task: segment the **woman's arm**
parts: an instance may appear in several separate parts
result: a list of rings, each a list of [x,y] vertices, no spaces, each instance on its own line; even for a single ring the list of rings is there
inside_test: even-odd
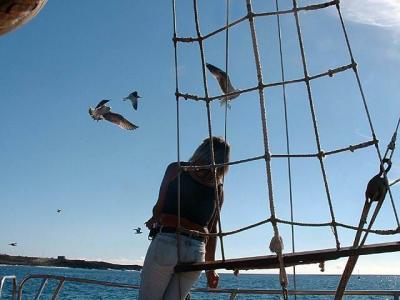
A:
[[[216,241],[216,237],[209,237],[209,238],[206,245],[206,249],[205,260],[208,261],[214,261],[215,259]],[[208,287],[212,288],[216,288],[218,286],[219,276],[214,270],[211,270],[206,272]],[[216,233],[217,231],[218,212],[217,209],[208,227],[210,233]],[[221,210],[223,202],[223,190],[222,185],[219,185],[219,210]]]
[[[163,207],[166,194],[168,185],[178,174],[178,164],[175,162],[169,165],[166,170],[161,184],[159,192],[159,196],[157,202],[153,208],[153,214],[151,218],[145,223],[148,228],[151,229],[153,224],[158,221]]]

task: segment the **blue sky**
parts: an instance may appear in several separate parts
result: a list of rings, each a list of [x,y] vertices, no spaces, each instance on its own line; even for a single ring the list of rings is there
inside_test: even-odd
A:
[[[2,107],[0,138],[1,153],[0,192],[0,253],[19,255],[97,259],[123,263],[141,263],[148,246],[147,233],[135,236],[132,229],[146,222],[157,198],[159,186],[166,166],[176,159],[176,122],[174,62],[172,38],[172,14],[170,1],[49,1],[36,18],[17,30],[0,37],[0,80]],[[398,95],[400,58],[400,3],[388,0],[342,0],[343,13],[381,149],[385,149],[399,117]],[[322,148],[327,151],[370,140],[371,136],[354,75],[350,70],[331,78],[321,79],[312,83]],[[377,152],[370,148],[350,153],[340,154],[325,160],[337,221],[358,225],[366,183],[378,170]],[[222,213],[222,228],[229,231],[269,218],[264,161],[231,167],[225,182],[226,199]],[[318,12],[301,13],[300,17],[309,72],[314,75],[350,63],[335,8],[329,8]],[[253,92],[235,98],[228,116],[228,139],[232,147],[232,160],[263,155],[261,123],[257,93]],[[292,163],[295,217],[297,221],[325,222],[330,220],[327,201],[317,160],[295,159]],[[287,86],[290,139],[293,153],[317,152],[304,83]],[[234,86],[241,89],[256,86],[257,80],[248,22],[244,22],[230,30],[229,73]],[[188,159],[197,145],[207,136],[206,110],[203,102],[181,101],[181,160]],[[265,83],[280,80],[280,70],[275,17],[257,19],[256,25]],[[237,257],[269,254],[268,246],[273,232],[269,224],[225,239],[226,257]],[[199,52],[196,44],[180,44],[178,50],[180,91],[204,96]],[[278,154],[286,152],[281,88],[265,90],[271,153]],[[303,76],[293,15],[282,16],[283,48],[287,80]],[[290,219],[286,161],[277,159],[272,164],[275,203],[278,218]],[[93,122],[86,111],[103,99],[111,99],[110,107],[140,127],[134,132],[124,131],[108,122]],[[335,243],[329,228],[321,229],[296,228],[296,249],[301,250],[333,248]],[[202,34],[209,32],[225,24],[225,1],[198,1]],[[360,258],[359,273],[398,273],[400,269],[398,253]],[[192,1],[178,0],[178,35],[195,35]],[[224,69],[225,36],[221,34],[205,41],[206,61]],[[224,135],[224,110],[216,103],[212,103],[213,132],[217,135]],[[396,228],[396,223],[387,200],[375,228]],[[246,14],[245,1],[231,0],[231,20],[239,18]],[[138,112],[121,99],[136,89],[141,96]],[[327,273],[341,273],[345,259],[326,264]],[[352,245],[354,232],[340,229],[339,234],[343,245]],[[398,153],[394,154],[390,179],[400,178]],[[273,2],[254,1],[255,11],[274,10]],[[286,249],[290,251],[290,227],[280,226]],[[207,73],[210,95],[220,94],[216,81]],[[301,272],[318,273],[317,266],[301,267]],[[382,242],[396,239],[371,236],[369,242]],[[280,1],[283,9],[291,8],[291,1]],[[298,1],[302,6],[322,1]],[[7,243],[18,241],[18,247],[11,248]],[[392,190],[396,200],[398,193],[396,185]]]

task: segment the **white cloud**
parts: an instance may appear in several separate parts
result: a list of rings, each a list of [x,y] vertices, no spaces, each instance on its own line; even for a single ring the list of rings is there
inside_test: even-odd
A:
[[[343,15],[346,19],[350,21],[369,25],[382,27],[395,30],[400,31],[400,0],[342,0],[341,5]]]

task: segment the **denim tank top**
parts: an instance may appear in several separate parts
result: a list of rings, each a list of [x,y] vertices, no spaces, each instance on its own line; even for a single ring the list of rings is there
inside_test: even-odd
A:
[[[180,193],[181,203],[181,216],[192,222],[202,226],[207,226],[214,214],[216,208],[215,197],[215,191],[214,187],[206,186],[195,180],[186,172],[182,172],[180,180],[181,194]],[[163,207],[163,213],[174,215],[177,215],[178,199],[178,177],[175,177],[168,185],[165,199]]]

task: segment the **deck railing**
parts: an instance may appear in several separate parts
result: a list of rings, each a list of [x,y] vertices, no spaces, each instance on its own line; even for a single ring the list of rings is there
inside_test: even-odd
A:
[[[274,290],[252,289],[217,289],[199,288],[195,288],[191,290],[194,292],[217,293],[220,294],[230,294],[230,300],[234,299],[239,295],[276,295],[278,296],[282,294],[282,290]],[[400,300],[400,290],[347,290],[343,295],[350,296],[391,296],[395,300]],[[326,295],[334,296],[336,291],[337,290],[289,290],[288,295],[316,296],[328,296]]]
[[[18,300],[22,300],[23,288],[27,282],[33,279],[43,279],[40,286],[36,293],[35,300],[40,299],[45,287],[49,280],[54,280],[59,282],[51,297],[52,300],[56,300],[65,282],[70,282],[111,287],[116,288],[121,288],[138,290],[140,285],[134,285],[128,284],[94,280],[81,278],[59,276],[55,275],[46,275],[36,274],[26,276],[20,283],[18,287]],[[230,300],[234,300],[239,295],[281,295],[281,290],[246,289],[224,289],[192,288],[191,293],[203,293],[224,294],[228,294]],[[346,296],[388,296],[395,300],[400,300],[400,290],[353,290],[344,292]],[[317,296],[331,296],[335,295],[336,290],[289,290],[288,295]],[[2,284],[4,280],[9,279],[16,283],[15,276],[7,276],[3,277],[0,277]],[[1,283],[0,292],[3,286]],[[15,293],[13,289],[13,298]]]
[[[0,298],[1,300],[3,288],[6,281],[9,280],[12,282],[12,300],[14,300],[16,299],[17,287],[17,283],[16,276],[0,276]]]

